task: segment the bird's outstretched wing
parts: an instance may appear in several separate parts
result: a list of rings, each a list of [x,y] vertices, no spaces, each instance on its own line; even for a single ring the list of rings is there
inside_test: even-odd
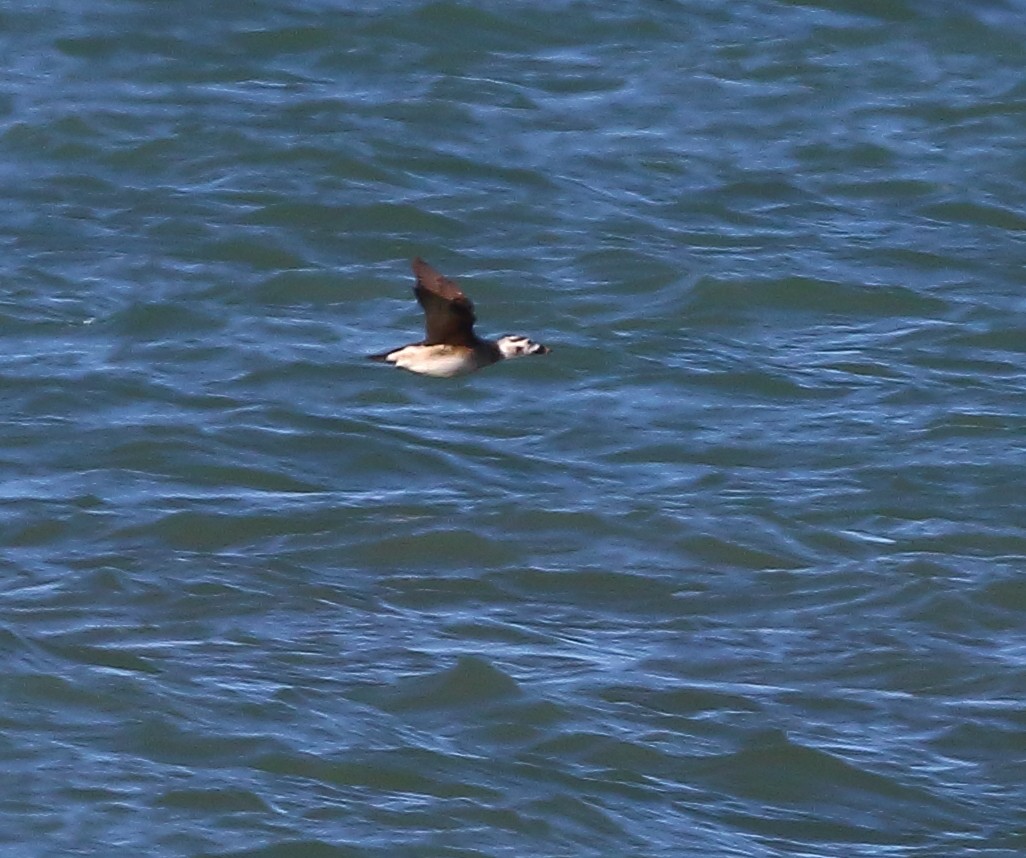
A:
[[[442,275],[418,256],[411,265],[416,278],[414,293],[425,313],[426,327],[425,345],[444,344],[472,346],[475,341],[473,326],[476,320],[472,302],[462,292],[454,282]]]

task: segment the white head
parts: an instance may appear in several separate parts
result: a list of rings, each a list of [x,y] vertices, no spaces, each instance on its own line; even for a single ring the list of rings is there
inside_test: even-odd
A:
[[[523,336],[513,335],[506,335],[499,338],[496,343],[504,359],[512,358],[527,355],[537,355],[550,353],[550,349]]]

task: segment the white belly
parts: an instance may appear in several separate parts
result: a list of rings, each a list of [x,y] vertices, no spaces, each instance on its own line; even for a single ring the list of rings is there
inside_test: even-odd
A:
[[[397,350],[386,356],[385,360],[399,367],[416,373],[438,377],[452,377],[472,372],[479,367],[471,350],[444,345],[425,346],[421,345],[410,345]]]

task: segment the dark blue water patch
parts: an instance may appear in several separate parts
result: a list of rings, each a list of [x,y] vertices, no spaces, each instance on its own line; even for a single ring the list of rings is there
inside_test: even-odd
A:
[[[371,848],[368,852],[368,847],[363,845],[349,845],[314,839],[288,839],[274,844],[239,850],[232,846],[223,851],[201,853],[203,858],[287,858],[294,855],[303,855],[312,858],[359,858],[364,855],[387,854],[388,847]]]
[[[1019,211],[1012,211],[999,206],[990,205],[983,203],[964,202],[960,203],[939,204],[926,207],[921,211],[924,216],[942,221],[1005,230],[1013,232],[1020,232],[1026,229],[1026,220]]]
[[[486,707],[498,700],[517,695],[518,687],[514,679],[481,658],[466,656],[459,660],[455,666],[433,676],[421,676],[400,682],[392,688],[362,695],[367,702],[391,712],[411,710],[465,709]]]
[[[691,3],[484,6],[414,1],[386,9],[307,2],[211,8],[116,2],[3,11],[10,74],[0,93],[4,239],[0,379],[10,407],[3,434],[5,708],[1,755],[20,788],[5,799],[1,839],[11,848],[104,854],[112,841],[162,854],[605,855],[981,854],[1018,855],[1021,635],[1020,400],[1022,28],[1017,4]],[[534,333],[555,351],[447,383],[369,365],[361,355],[421,336],[407,260],[421,254],[458,279],[478,305],[482,331]]]
[[[155,805],[190,811],[208,811],[212,808],[223,814],[257,813],[264,814],[272,810],[271,806],[258,795],[251,791],[227,787],[219,789],[177,789],[169,790],[157,797]]]
[[[868,316],[922,317],[931,318],[944,313],[945,305],[943,301],[901,286],[880,286],[822,281],[798,277],[776,280],[733,283],[701,280],[693,291],[689,313],[701,318],[708,314],[716,316],[727,312],[750,313],[762,310],[770,312],[788,312],[825,316],[856,316],[864,319]]]

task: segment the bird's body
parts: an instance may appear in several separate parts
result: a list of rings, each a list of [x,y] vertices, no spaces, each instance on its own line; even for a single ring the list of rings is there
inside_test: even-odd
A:
[[[416,373],[438,377],[450,377],[467,374],[505,359],[530,354],[546,354],[551,350],[522,336],[505,336],[493,341],[480,338],[472,331],[476,319],[472,303],[452,280],[447,279],[419,257],[413,260],[413,270],[416,277],[414,292],[425,314],[427,336],[422,342],[411,344],[383,353],[369,356],[373,360],[385,362]]]
[[[417,343],[408,345],[381,355],[372,355],[371,359],[391,363],[400,368],[421,374],[437,377],[451,377],[467,374],[502,359],[493,353],[491,349],[479,349],[442,344],[429,344]]]

